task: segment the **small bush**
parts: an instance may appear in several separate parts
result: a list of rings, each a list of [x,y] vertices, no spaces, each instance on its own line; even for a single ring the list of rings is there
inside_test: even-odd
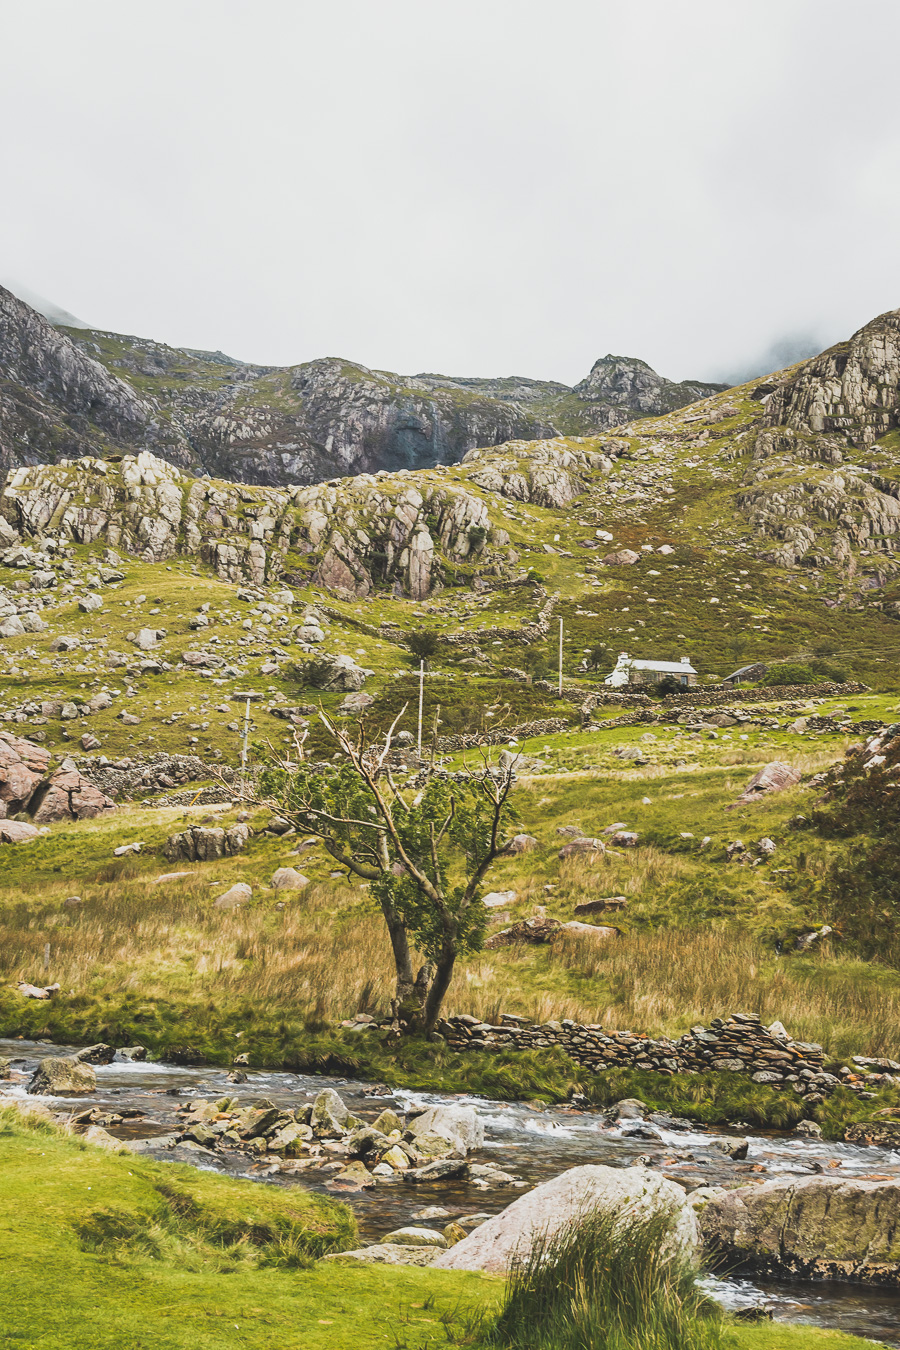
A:
[[[764,676],[759,680],[759,684],[765,686],[797,685],[814,683],[816,678],[812,669],[809,665],[798,663],[781,663],[769,667]]]
[[[404,639],[409,652],[418,660],[427,662],[435,656],[441,645],[439,635],[432,630],[420,629],[407,632]]]

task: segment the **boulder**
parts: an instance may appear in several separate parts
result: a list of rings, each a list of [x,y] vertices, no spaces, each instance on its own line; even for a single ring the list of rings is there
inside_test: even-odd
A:
[[[333,1175],[326,1184],[328,1189],[342,1191],[357,1191],[375,1186],[377,1182],[362,1162],[356,1161],[350,1163],[339,1172]]]
[[[310,1119],[310,1124],[316,1137],[340,1137],[346,1130],[350,1116],[349,1110],[337,1092],[330,1088],[324,1088],[315,1098]]]
[[[574,906],[575,916],[610,911],[619,911],[625,909],[627,905],[627,898],[621,895],[617,895],[583,902]]]
[[[75,1056],[47,1058],[41,1061],[26,1089],[29,1094],[61,1097],[70,1096],[81,1096],[96,1090],[96,1075],[91,1065],[80,1062]]]
[[[0,814],[4,816],[13,815],[25,808],[37,789],[49,765],[50,755],[49,751],[31,742],[0,732]]]
[[[532,851],[535,848],[539,847],[539,843],[536,838],[527,834],[517,834],[512,838],[504,851],[509,854],[520,854]]]
[[[20,619],[17,615],[11,615],[0,622],[0,637],[4,638],[22,636],[26,631]]]
[[[307,674],[310,683],[316,688],[326,691],[335,691],[356,692],[362,689],[365,679],[374,672],[358,666],[350,655],[325,655],[310,663]]]
[[[30,843],[41,834],[37,826],[25,822],[10,820],[3,820],[0,824],[0,843],[11,844]]]
[[[524,1256],[539,1235],[555,1233],[594,1208],[615,1211],[625,1224],[631,1215],[645,1216],[669,1209],[673,1214],[673,1243],[686,1254],[692,1254],[698,1242],[698,1224],[681,1188],[656,1172],[640,1167],[614,1168],[597,1165],[585,1165],[568,1170],[519,1198],[499,1214],[486,1221],[460,1242],[435,1259],[436,1268],[506,1273],[514,1256]]]
[[[121,1140],[117,1139],[101,1126],[97,1125],[90,1125],[81,1136],[84,1140],[96,1146],[113,1151],[118,1151],[128,1147]]]
[[[605,941],[617,938],[621,935],[619,928],[611,926],[602,926],[589,924],[578,921],[569,921],[562,924],[559,930],[560,934]]]
[[[433,1134],[442,1137],[463,1154],[484,1144],[484,1126],[473,1107],[439,1105],[430,1108],[408,1122],[405,1138],[415,1145],[418,1137]]]
[[[79,1063],[85,1063],[93,1065],[111,1063],[115,1057],[116,1052],[114,1047],[104,1043],[98,1043],[87,1047],[77,1052],[74,1057]]]
[[[243,850],[249,838],[249,828],[244,824],[237,824],[226,831],[223,827],[194,826],[180,833],[169,836],[163,849],[165,857],[170,861],[184,860],[193,862],[213,860],[233,855]]]
[[[369,1247],[324,1256],[323,1261],[349,1265],[383,1264],[424,1266],[432,1263],[436,1248],[428,1246],[394,1243],[381,1243]]]
[[[103,602],[101,598],[94,594],[89,594],[78,598],[78,607],[82,612],[89,613],[101,610],[103,607]]]
[[[606,846],[603,840],[589,837],[579,837],[566,844],[559,850],[558,857],[562,860],[581,854],[604,854]]]
[[[768,793],[780,791],[797,784],[800,780],[800,772],[785,762],[775,761],[765,766],[753,776],[742,794],[734,805],[751,802]]]
[[[115,802],[80,773],[71,760],[67,760],[41,786],[35,794],[30,806],[34,821],[39,824],[75,819],[91,819],[116,809]]]
[[[896,1221],[900,1208],[900,1179],[878,1180],[808,1176],[773,1180],[713,1195],[697,1210],[703,1242],[711,1254],[730,1268],[739,1265],[777,1277],[822,1278],[900,1285],[900,1238]]]
[[[226,910],[238,908],[252,898],[252,887],[246,883],[236,883],[224,893],[216,898],[213,907],[222,910]]]
[[[485,907],[492,908],[507,906],[515,902],[516,893],[513,889],[509,891],[491,892],[482,897],[482,902]]]
[[[272,887],[276,889],[298,890],[303,888],[309,884],[309,879],[293,867],[284,867],[276,869],[271,880]]]
[[[600,560],[602,564],[609,566],[617,566],[632,565],[639,561],[640,554],[628,549],[623,549],[609,553]]]

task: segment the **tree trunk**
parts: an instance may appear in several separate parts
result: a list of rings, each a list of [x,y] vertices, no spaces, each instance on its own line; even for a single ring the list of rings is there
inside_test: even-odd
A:
[[[451,980],[457,955],[457,946],[456,939],[446,941],[443,945],[435,967],[434,975],[425,1004],[424,1017],[424,1032],[429,1035],[433,1030],[440,1015],[442,1004]]]
[[[380,903],[389,934],[394,960],[396,976],[396,999],[401,1008],[415,998],[416,988],[407,933],[404,925],[390,901],[385,900]]]

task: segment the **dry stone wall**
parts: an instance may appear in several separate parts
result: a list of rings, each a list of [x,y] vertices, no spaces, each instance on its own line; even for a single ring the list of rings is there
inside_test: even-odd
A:
[[[467,1014],[443,1020],[437,1030],[456,1051],[498,1052],[513,1049],[539,1050],[558,1046],[577,1063],[597,1073],[613,1067],[650,1070],[666,1074],[713,1070],[748,1075],[754,1082],[774,1088],[792,1088],[812,1104],[843,1084],[860,1091],[866,1090],[864,1081],[854,1082],[850,1071],[840,1076],[826,1072],[824,1051],[819,1044],[798,1042],[763,1025],[758,1015],[737,1013],[725,1019],[715,1018],[708,1027],[696,1026],[676,1040],[606,1030],[599,1024],[578,1024],[570,1020],[535,1025],[506,1014],[499,1025],[487,1024]]]

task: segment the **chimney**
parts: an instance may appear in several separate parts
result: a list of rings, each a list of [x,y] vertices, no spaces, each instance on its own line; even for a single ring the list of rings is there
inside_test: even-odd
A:
[[[682,656],[680,659],[682,664],[690,665],[690,658],[687,656]]]

